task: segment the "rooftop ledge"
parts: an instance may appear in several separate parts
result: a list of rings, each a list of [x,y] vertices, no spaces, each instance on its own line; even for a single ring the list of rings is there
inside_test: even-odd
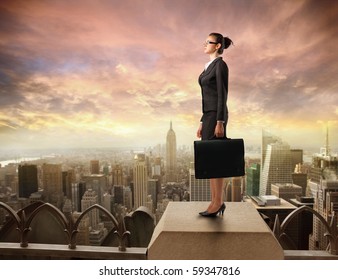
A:
[[[269,228],[260,216],[257,210],[251,203],[239,202],[227,202],[224,216],[218,216],[214,218],[201,217],[198,213],[206,209],[209,203],[207,202],[170,202],[164,214],[155,229],[148,247],[148,259],[153,260],[205,260],[210,259],[247,260],[280,260],[284,259],[284,251]]]

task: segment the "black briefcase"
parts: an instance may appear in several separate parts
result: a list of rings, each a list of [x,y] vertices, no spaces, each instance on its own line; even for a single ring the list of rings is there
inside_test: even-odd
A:
[[[244,143],[243,139],[216,139],[212,140],[204,140],[194,141],[194,152],[195,174],[195,179],[222,178],[244,176],[245,172],[244,147]]]

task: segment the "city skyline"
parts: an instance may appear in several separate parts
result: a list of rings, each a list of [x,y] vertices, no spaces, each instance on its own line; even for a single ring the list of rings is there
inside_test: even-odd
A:
[[[331,1],[251,1],[163,1],[96,1],[66,1],[48,2],[0,1],[0,125],[1,149],[48,148],[150,146],[165,142],[165,137],[171,120],[177,137],[177,145],[193,145],[201,114],[201,97],[197,79],[208,59],[203,52],[203,43],[210,32],[219,32],[233,39],[235,44],[223,56],[230,69],[229,92],[228,104],[230,113],[228,135],[232,138],[242,137],[248,145],[260,145],[262,129],[268,129],[288,142],[291,147],[320,147],[325,144],[326,128],[328,123],[331,148],[337,151],[338,128],[338,83],[334,74],[338,72],[338,55],[334,48],[337,42],[338,4]]]

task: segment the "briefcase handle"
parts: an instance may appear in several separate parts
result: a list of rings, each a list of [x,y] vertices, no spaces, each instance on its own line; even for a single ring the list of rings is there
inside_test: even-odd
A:
[[[207,140],[231,140],[231,138],[225,137],[216,137],[215,135],[211,138]]]

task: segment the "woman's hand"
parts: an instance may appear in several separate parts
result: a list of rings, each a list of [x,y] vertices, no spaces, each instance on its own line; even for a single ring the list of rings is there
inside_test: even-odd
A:
[[[222,121],[217,121],[217,122],[215,130],[215,134],[216,138],[220,138],[224,137],[224,126]]]
[[[200,124],[197,131],[197,138],[201,138],[202,136],[202,123],[200,123]]]

